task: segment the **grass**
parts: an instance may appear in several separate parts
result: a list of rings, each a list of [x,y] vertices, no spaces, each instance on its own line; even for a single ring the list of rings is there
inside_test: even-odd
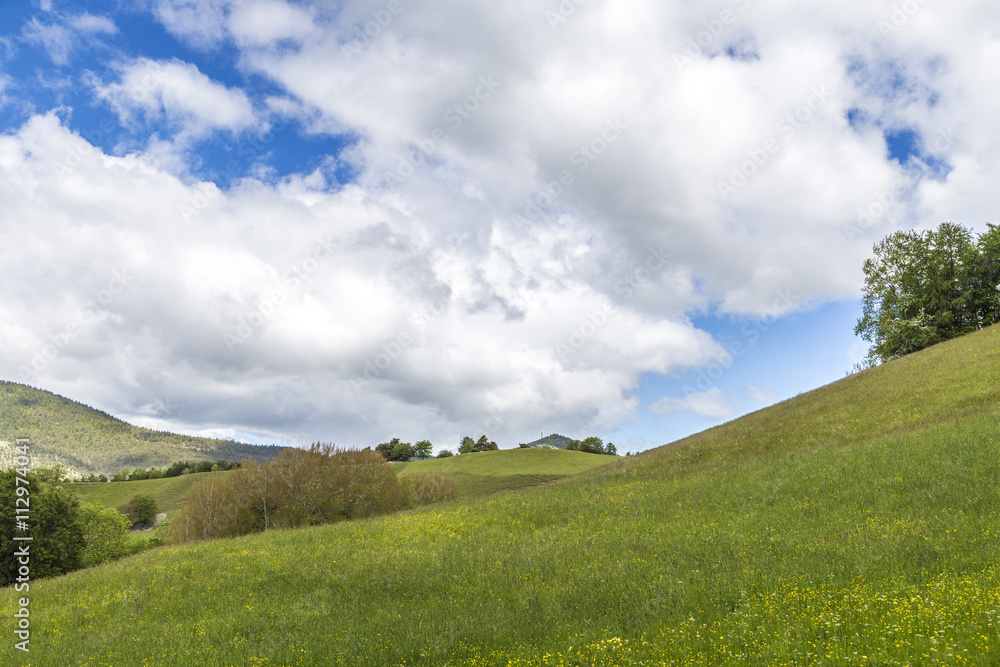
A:
[[[396,463],[397,472],[402,475],[418,473],[437,473],[453,477],[459,485],[464,498],[478,497],[502,491],[519,489],[549,482],[605,465],[613,461],[612,457],[572,451],[540,449],[513,449],[477,453],[406,463]]]
[[[152,496],[157,502],[158,512],[167,514],[167,520],[160,524],[155,531],[137,534],[138,538],[152,536],[166,538],[168,532],[169,520],[180,508],[183,500],[194,484],[211,475],[224,475],[228,472],[208,473],[194,473],[175,477],[136,481],[103,483],[97,482],[75,483],[63,485],[76,495],[81,502],[98,502],[107,507],[116,508],[126,503],[137,494]]]
[[[874,369],[666,447],[531,489],[433,506],[373,520],[159,549],[87,571],[32,584],[32,653],[28,656],[0,655],[6,664],[63,665],[664,665],[996,665],[1000,658],[1000,328],[993,328]],[[0,616],[10,619],[16,595],[9,588],[0,595]]]

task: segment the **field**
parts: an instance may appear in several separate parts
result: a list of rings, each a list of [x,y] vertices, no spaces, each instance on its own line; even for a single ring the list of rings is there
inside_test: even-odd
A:
[[[396,463],[397,471],[402,475],[417,473],[437,473],[453,477],[460,486],[463,498],[478,497],[505,490],[519,489],[549,482],[613,462],[613,457],[572,451],[540,449],[517,449],[474,453],[440,459],[433,459],[408,463]]]
[[[1000,658],[1000,330],[997,326],[849,378],[665,447],[531,489],[457,501],[372,520],[153,550],[122,561],[32,585],[32,653],[28,656],[5,655],[6,664],[61,665],[662,665],[996,665]],[[16,597],[8,588],[0,597],[1,615],[10,619]]]

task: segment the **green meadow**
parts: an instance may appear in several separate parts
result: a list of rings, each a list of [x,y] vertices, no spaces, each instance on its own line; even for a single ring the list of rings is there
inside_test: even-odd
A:
[[[394,464],[401,475],[421,473],[437,473],[453,477],[459,485],[463,498],[479,497],[500,491],[519,489],[549,482],[614,462],[614,457],[573,451],[529,448],[512,450],[489,451],[444,458]]]
[[[1000,658],[1000,328],[993,327],[886,364],[664,447],[602,465],[543,485],[422,508],[376,519],[163,548],[31,586],[31,654],[4,651],[5,665],[272,665],[548,665],[997,665]],[[7,588],[0,597],[3,616],[10,620],[17,596]],[[488,466],[491,454],[481,452],[460,465]],[[409,464],[400,473],[415,471],[446,460]],[[492,455],[513,471],[521,461],[502,457]]]

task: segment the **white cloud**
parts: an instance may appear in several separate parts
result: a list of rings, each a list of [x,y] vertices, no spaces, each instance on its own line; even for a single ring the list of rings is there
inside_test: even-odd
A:
[[[251,47],[289,40],[301,42],[321,32],[313,23],[315,11],[278,0],[248,0],[235,7],[227,27],[236,41],[242,47]]]
[[[691,412],[708,418],[722,418],[734,415],[734,410],[724,393],[717,386],[703,392],[689,394],[682,398],[664,397],[649,406],[650,411],[656,414],[665,414],[675,411]]]
[[[67,130],[54,115],[37,116],[15,135],[0,138],[0,163],[8,176],[0,180],[0,227],[9,233],[16,249],[1,280],[5,298],[0,310],[0,375],[17,378],[29,367],[31,382],[145,419],[171,419],[174,424],[284,434],[304,442],[321,437],[371,444],[371,437],[425,434],[443,444],[475,431],[510,441],[536,429],[591,430],[610,428],[633,417],[638,403],[630,394],[643,371],[670,372],[702,363],[722,352],[709,336],[682,320],[652,319],[628,306],[614,307],[606,296],[574,278],[568,259],[546,254],[555,237],[541,230],[534,243],[520,236],[484,240],[485,262],[474,238],[444,246],[428,226],[375,201],[361,187],[349,186],[330,193],[317,175],[287,178],[275,188],[252,180],[227,193],[203,184],[186,185],[142,156],[110,157]],[[186,219],[181,207],[198,207]]]
[[[770,405],[775,401],[776,393],[773,388],[761,388],[753,386],[747,386],[744,389],[749,396],[758,404]]]
[[[92,157],[55,184],[52,170],[75,140],[51,116],[37,117],[17,135],[0,140],[6,247],[26,248],[48,260],[49,273],[23,266],[37,290],[12,285],[2,344],[9,369],[32,355],[84,300],[102,291],[123,257],[136,280],[40,377],[139,415],[162,403],[175,422],[320,437],[323,424],[334,434],[437,434],[444,439],[479,428],[519,434],[536,430],[577,432],[630,420],[639,403],[633,394],[643,373],[669,373],[717,359],[718,346],[686,318],[717,314],[779,315],[816,302],[856,296],[871,243],[897,228],[996,219],[995,185],[1000,177],[1000,90],[993,84],[1000,61],[1000,5],[925,5],[887,32],[879,21],[894,21],[891,7],[854,0],[830,6],[756,2],[683,3],[636,0],[585,3],[554,24],[545,13],[558,3],[401,3],[399,12],[384,14],[385,3],[350,0],[336,5],[265,1],[159,0],[154,11],[167,30],[197,48],[234,47],[247,83],[269,77],[259,112],[244,92],[211,80],[190,63],[135,58],[120,66],[118,81],[96,81],[96,91],[125,119],[163,120],[171,127],[130,158]],[[270,184],[248,178],[230,191],[207,196],[175,178],[197,154],[176,149],[215,132],[256,130],[264,115],[298,119],[310,133],[351,133],[358,141],[340,157],[357,170],[357,182],[335,187],[330,164]],[[315,239],[327,235],[340,243],[282,302],[231,356],[223,341],[309,255]],[[931,176],[886,159],[885,127],[915,129],[931,156],[952,170]],[[659,401],[656,408],[730,417],[732,404],[717,390]],[[62,36],[37,34],[59,57]],[[703,36],[727,8],[735,19]],[[846,115],[857,110],[867,118],[853,128]],[[355,387],[371,363],[370,384]],[[182,205],[200,212],[185,220]]]
[[[207,49],[218,46],[225,38],[225,26],[226,8],[231,3],[227,0],[158,0],[155,5],[154,12],[157,18],[171,34],[196,48]]]
[[[69,22],[77,31],[87,34],[115,34],[119,31],[113,21],[106,17],[93,15],[85,12],[85,13],[72,17]]]
[[[22,35],[27,42],[42,46],[55,64],[63,66],[69,64],[70,56],[82,40],[97,44],[99,35],[111,35],[118,32],[114,23],[106,17],[93,15],[86,12],[67,18],[57,17],[55,22],[44,23],[34,16],[22,29]]]
[[[119,65],[120,79],[116,82],[92,81],[96,94],[111,105],[125,123],[140,113],[147,118],[164,119],[185,139],[203,137],[213,131],[220,130],[235,133],[254,127],[257,123],[253,107],[246,94],[242,90],[230,88],[209,78],[193,65],[176,60],[162,61],[141,58]]]

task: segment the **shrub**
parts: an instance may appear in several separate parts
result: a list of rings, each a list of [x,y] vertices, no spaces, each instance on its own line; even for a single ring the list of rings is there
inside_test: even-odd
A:
[[[272,462],[259,464],[246,460],[239,469],[224,477],[212,476],[193,487],[182,507],[171,523],[171,541],[180,542],[196,539],[238,535],[281,527],[305,526],[388,513],[406,507],[408,498],[392,466],[388,464],[381,454],[370,449],[358,451],[337,449],[329,445],[314,444],[309,450],[285,449]]]

